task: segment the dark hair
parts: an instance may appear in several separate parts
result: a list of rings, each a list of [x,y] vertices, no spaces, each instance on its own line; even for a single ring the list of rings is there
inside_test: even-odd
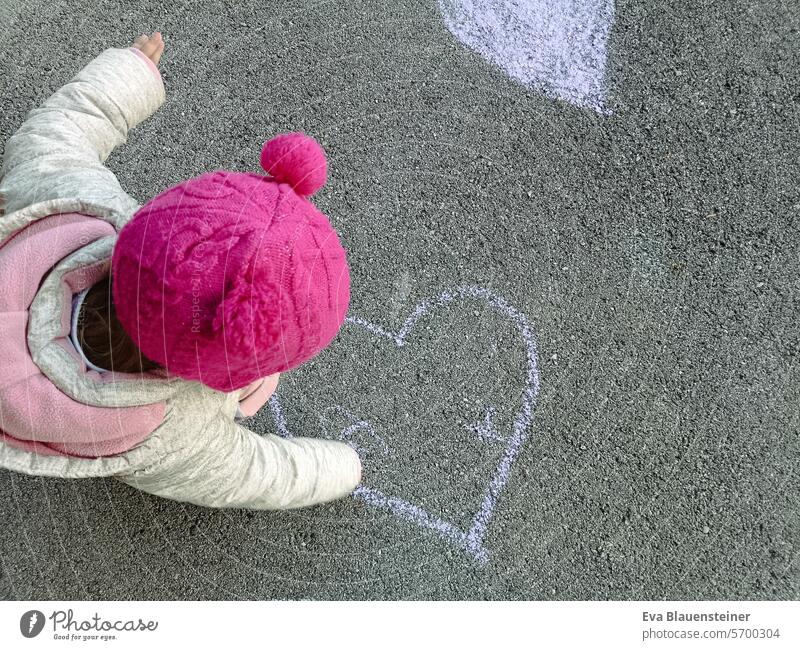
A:
[[[91,287],[82,304],[78,319],[78,340],[85,355],[93,364],[101,368],[117,372],[132,373],[143,373],[158,369],[159,365],[146,357],[142,353],[123,329],[117,317],[112,297],[110,279],[106,278]]]

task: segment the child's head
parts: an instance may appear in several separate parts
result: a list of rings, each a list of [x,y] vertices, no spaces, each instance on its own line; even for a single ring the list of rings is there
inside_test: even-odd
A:
[[[307,199],[326,182],[325,154],[315,140],[301,134],[285,134],[265,143],[260,162],[270,177],[255,174],[218,171],[202,175],[168,189],[141,207],[120,233],[112,259],[113,300],[120,324],[146,357],[166,367],[169,373],[225,391],[241,388],[259,378],[294,368],[326,347],[342,325],[349,303],[349,276],[345,253],[327,218]]]

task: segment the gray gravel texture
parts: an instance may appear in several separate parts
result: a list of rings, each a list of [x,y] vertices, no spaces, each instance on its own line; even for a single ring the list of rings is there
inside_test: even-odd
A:
[[[140,202],[186,177],[216,168],[257,171],[259,144],[274,133],[300,129],[317,137],[328,151],[331,174],[316,203],[330,216],[351,255],[352,314],[395,331],[419,302],[454,286],[475,285],[494,291],[527,316],[538,339],[542,386],[530,431],[487,529],[485,566],[434,533],[352,499],[289,513],[209,510],[152,497],[110,480],[56,481],[0,472],[0,596],[13,599],[790,599],[800,597],[798,294],[800,290],[798,128],[800,124],[800,6],[792,0],[697,2],[620,0],[611,36],[608,78],[612,115],[605,117],[531,93],[458,43],[444,27],[434,0],[339,2],[147,2],[54,0],[11,4],[0,47],[0,143],[18,128],[26,114],[104,47],[126,45],[140,31],[161,29],[168,45],[161,66],[169,99],[107,162]],[[309,435],[336,435],[353,422],[336,405],[369,422],[390,451],[361,429],[353,437],[368,453],[365,482],[410,499],[459,526],[475,511],[500,453],[497,442],[478,440],[465,428],[493,404],[498,432],[507,432],[524,386],[524,353],[514,328],[481,302],[461,301],[427,318],[404,349],[351,326],[314,362],[286,376],[279,389],[290,428]],[[257,431],[273,430],[267,409],[247,423]]]

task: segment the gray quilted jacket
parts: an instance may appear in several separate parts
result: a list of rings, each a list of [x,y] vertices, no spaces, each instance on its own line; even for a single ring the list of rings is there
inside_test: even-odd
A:
[[[53,267],[39,287],[30,306],[27,327],[27,345],[34,364],[63,394],[79,403],[109,409],[164,404],[164,418],[144,440],[123,453],[96,458],[38,454],[0,441],[0,467],[29,474],[73,478],[110,476],[155,495],[206,506],[276,509],[302,507],[335,499],[349,494],[360,481],[361,465],[356,451],[338,441],[258,435],[239,425],[234,418],[242,391],[224,394],[198,383],[172,378],[150,378],[143,382],[130,375],[118,380],[99,382],[62,346],[53,344],[68,297],[61,288],[64,274],[109,260],[116,237],[114,233],[80,247]],[[141,58],[128,49],[108,49],[92,61],[72,80],[29,114],[20,129],[6,142],[0,179],[0,193],[6,201],[6,215],[0,218],[0,247],[29,225],[50,215],[76,212],[109,222],[117,233],[139,206],[103,163],[115,146],[126,142],[128,131],[153,113],[166,99],[162,82]],[[0,283],[22,281],[24,277],[0,277]]]

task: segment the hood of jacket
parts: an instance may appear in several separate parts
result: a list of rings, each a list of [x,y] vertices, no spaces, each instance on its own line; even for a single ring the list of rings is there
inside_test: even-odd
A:
[[[107,275],[117,231],[103,209],[78,201],[54,200],[22,209],[0,220],[0,406],[0,465],[33,474],[61,474],[57,466],[71,463],[71,476],[83,464],[77,475],[102,475],[115,472],[115,463],[127,467],[138,456],[129,452],[141,448],[141,455],[148,456],[155,451],[147,448],[146,439],[165,420],[168,398],[187,383],[157,374],[100,373],[87,368],[69,339],[72,296]]]

